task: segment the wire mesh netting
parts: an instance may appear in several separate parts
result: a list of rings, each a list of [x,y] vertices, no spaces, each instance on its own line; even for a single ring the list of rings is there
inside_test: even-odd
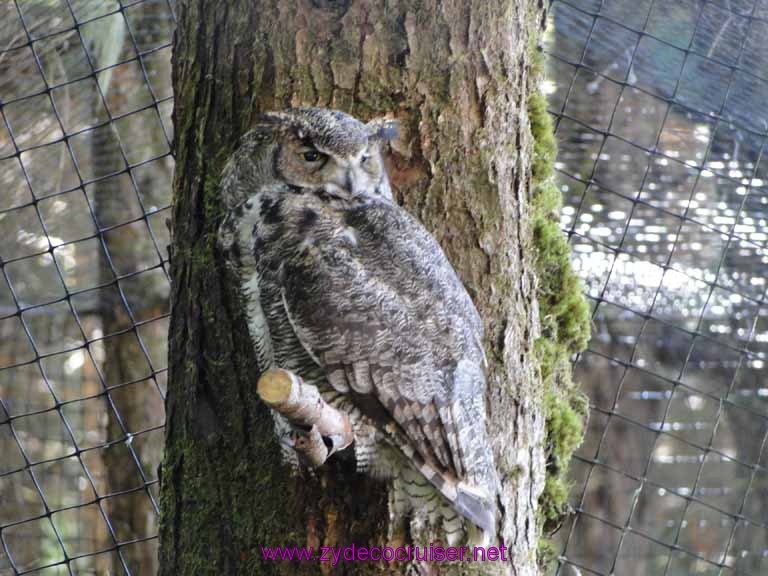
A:
[[[551,574],[755,575],[768,572],[768,389],[763,384],[768,330],[765,304],[768,230],[768,162],[763,151],[768,130],[768,0],[554,0],[545,44],[549,67],[548,93],[560,143],[556,180],[566,199],[561,220],[592,303],[595,337],[576,363],[576,376],[591,398],[592,413],[586,439],[574,460],[572,499],[575,512],[555,536],[559,558]],[[0,3],[0,472],[0,574],[151,574],[156,571],[157,467],[161,459],[169,282],[166,268],[172,160],[170,46],[174,0],[21,0]]]
[[[586,439],[573,464],[572,500],[576,511],[557,536],[559,560],[553,574],[594,574],[715,575],[768,573],[768,456],[765,446],[768,418],[768,396],[764,367],[768,337],[768,311],[765,306],[768,228],[768,158],[764,149],[768,132],[768,2],[764,0],[682,0],[674,2],[647,0],[555,0],[546,44],[551,79],[544,85],[555,117],[560,148],[556,180],[566,199],[561,221],[570,238],[576,266],[584,279],[593,309],[593,339],[576,364],[576,377],[591,399],[591,419]]]
[[[0,4],[0,360],[0,574],[150,574],[155,572],[158,501],[157,473],[162,447],[169,281],[166,269],[172,159],[170,155],[171,129],[170,40],[173,27],[173,4],[165,0],[142,0],[131,2],[76,0],[19,0]]]

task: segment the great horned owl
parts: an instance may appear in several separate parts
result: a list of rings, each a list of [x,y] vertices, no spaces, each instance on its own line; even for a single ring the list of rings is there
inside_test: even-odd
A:
[[[396,515],[424,516],[430,523],[440,520],[448,533],[464,530],[463,516],[487,535],[495,535],[497,481],[486,429],[484,360],[481,322],[474,305],[440,247],[421,224],[393,201],[380,150],[381,144],[396,135],[394,123],[384,120],[364,124],[345,113],[324,109],[294,109],[264,115],[242,141],[222,174],[221,192],[228,211],[220,230],[220,243],[237,276],[247,307],[248,324],[261,369],[279,367],[293,372],[318,389],[328,403],[349,415],[355,435],[355,453],[359,469],[392,480],[391,512]],[[286,423],[276,416],[278,432],[283,434]]]

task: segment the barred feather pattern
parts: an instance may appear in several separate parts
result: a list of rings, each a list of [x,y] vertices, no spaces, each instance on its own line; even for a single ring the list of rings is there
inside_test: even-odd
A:
[[[492,538],[495,532],[497,480],[486,429],[484,360],[481,322],[474,306],[442,250],[421,224],[391,200],[386,176],[366,194],[343,194],[335,187],[303,187],[282,182],[279,174],[265,178],[280,149],[279,137],[257,129],[229,162],[222,177],[222,192],[229,207],[220,231],[220,241],[245,296],[250,333],[262,370],[274,366],[290,370],[318,388],[327,402],[350,415],[355,435],[355,454],[360,470],[391,480],[390,507],[392,526],[405,517],[434,526],[440,525],[450,541],[458,541],[467,531],[465,518]],[[288,431],[288,424],[276,415],[276,429],[281,435]],[[333,118],[318,137],[333,133]],[[369,144],[357,132],[358,148]],[[308,138],[306,123],[295,129]],[[347,141],[345,153],[354,153],[355,146]],[[331,148],[326,141],[317,147],[325,151]]]

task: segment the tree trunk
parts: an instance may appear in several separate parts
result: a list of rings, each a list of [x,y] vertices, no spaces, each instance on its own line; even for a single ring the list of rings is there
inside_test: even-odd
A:
[[[487,398],[490,434],[502,484],[503,544],[511,549],[511,569],[518,575],[537,574],[537,500],[544,483],[544,423],[541,386],[532,346],[539,333],[532,246],[530,191],[532,141],[526,103],[533,88],[529,73],[529,47],[542,22],[543,3],[530,0],[491,0],[476,2],[317,0],[312,1],[180,0],[174,55],[176,177],[171,271],[173,276],[166,445],[161,492],[161,574],[364,574],[401,573],[402,563],[271,563],[262,559],[261,546],[310,546],[383,545],[387,521],[385,485],[357,475],[333,458],[313,476],[295,477],[281,462],[271,418],[255,392],[259,371],[237,298],[228,285],[215,238],[223,207],[217,189],[220,171],[237,142],[258,112],[302,105],[338,108],[365,120],[390,113],[401,121],[403,133],[387,158],[395,198],[435,235],[466,285],[485,322],[489,383]],[[435,565],[432,573],[449,573],[448,565]]]

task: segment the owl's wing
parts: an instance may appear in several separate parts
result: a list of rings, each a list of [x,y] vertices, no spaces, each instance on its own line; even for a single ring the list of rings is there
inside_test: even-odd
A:
[[[320,364],[333,388],[351,395],[359,408],[400,441],[400,449],[415,462],[428,479],[442,490],[441,484],[456,484],[466,476],[468,461],[462,448],[467,442],[458,432],[467,424],[466,398],[482,401],[484,388],[481,323],[472,302],[438,244],[416,221],[396,206],[383,203],[346,213],[346,228],[315,231],[312,244],[297,245],[295,255],[282,263],[283,302],[296,335],[310,355]]]

